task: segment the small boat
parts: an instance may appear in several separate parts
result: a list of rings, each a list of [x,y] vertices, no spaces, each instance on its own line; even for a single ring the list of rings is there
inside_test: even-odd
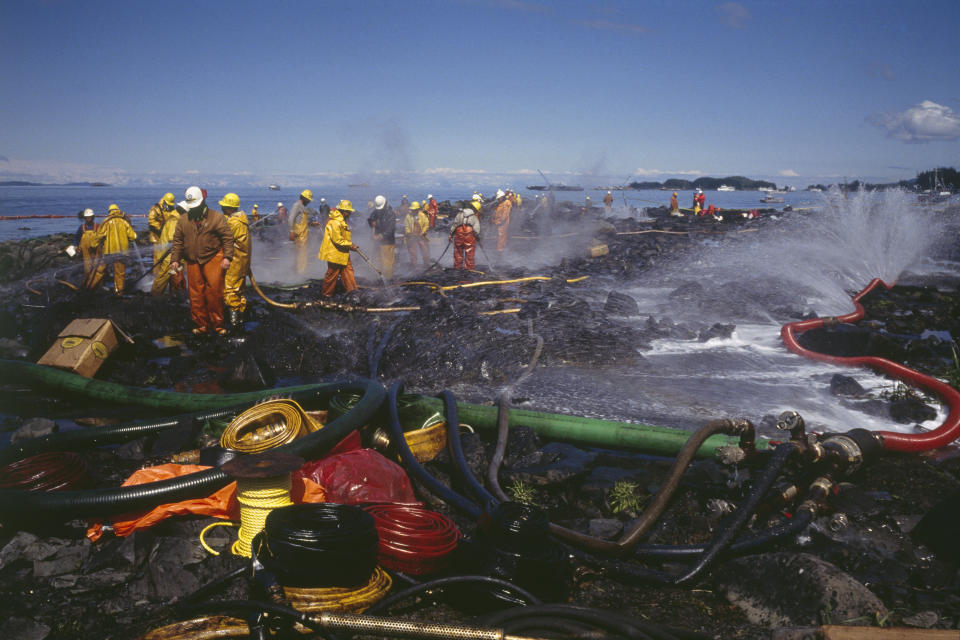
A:
[[[348,184],[347,186],[350,188],[365,188],[369,187],[369,184],[364,182],[365,183],[360,183]]]
[[[736,191],[736,188],[732,186],[726,185],[720,185],[717,189],[717,191],[730,192]]]
[[[559,185],[553,184],[555,185],[533,185],[527,186],[527,189],[535,191],[553,190],[556,191],[582,191],[585,189],[580,186],[575,186]]]
[[[275,184],[270,184],[272,185],[269,185],[268,189],[272,191],[278,191],[281,189],[280,186],[279,186]]]
[[[784,199],[782,196],[775,193],[768,193],[759,201],[766,203],[784,203]]]

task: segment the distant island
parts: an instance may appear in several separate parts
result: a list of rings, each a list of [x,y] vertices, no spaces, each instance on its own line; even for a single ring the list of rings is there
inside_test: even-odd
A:
[[[100,182],[81,182],[59,183],[38,183],[26,181],[0,181],[0,186],[80,186],[103,187],[113,186],[108,183]]]
[[[767,181],[750,179],[742,176],[730,176],[722,178],[702,177],[692,181],[681,179],[669,179],[662,183],[658,182],[632,182],[627,186],[632,189],[641,190],[659,189],[664,190],[692,190],[698,188],[705,190],[715,190],[724,185],[734,187],[737,191],[768,189],[776,189],[775,183]]]

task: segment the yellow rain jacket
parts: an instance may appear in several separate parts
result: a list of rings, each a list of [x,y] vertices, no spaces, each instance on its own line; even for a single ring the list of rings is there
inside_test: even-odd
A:
[[[249,272],[251,251],[248,219],[244,211],[238,211],[228,216],[227,221],[234,238],[234,256],[224,278],[224,301],[229,308],[244,312],[246,305],[246,301],[243,292],[246,277]]]
[[[331,209],[325,229],[318,259],[345,266],[350,262],[350,248],[352,244],[350,228],[343,216],[337,209]]]
[[[170,264],[172,255],[166,250],[171,248],[173,237],[180,215],[178,210],[174,209],[167,214],[155,248],[155,263],[166,252],[161,262],[154,270],[155,275],[151,293],[158,296],[164,292],[171,281]]]
[[[148,213],[148,218],[149,240],[153,245],[159,242],[159,238],[166,220],[170,213],[164,209],[162,200],[152,206]],[[176,209],[171,210],[175,213]]]
[[[429,227],[429,218],[421,209],[415,214],[411,211],[406,214],[404,221],[404,230],[406,236],[416,235],[425,236]]]
[[[123,253],[129,249],[129,242],[135,240],[137,236],[129,223],[124,217],[123,212],[115,209],[108,216],[100,226],[97,232],[98,243],[102,241],[104,254]]]

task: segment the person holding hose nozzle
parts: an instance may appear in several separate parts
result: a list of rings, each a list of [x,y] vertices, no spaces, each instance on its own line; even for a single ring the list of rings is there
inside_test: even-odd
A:
[[[329,298],[334,295],[338,283],[342,283],[346,294],[357,289],[354,272],[350,258],[350,250],[356,251],[359,247],[352,243],[350,228],[346,220],[355,210],[350,200],[341,200],[335,209],[331,209],[326,226],[318,258],[327,261],[328,268],[323,281],[321,293],[322,297]]]
[[[452,230],[450,236],[454,248],[453,257],[453,263],[454,269],[474,270],[475,266],[475,254],[476,244],[480,236],[480,224],[475,208],[467,206],[463,208],[455,217],[451,226]]]
[[[396,218],[393,210],[383,195],[377,195],[374,200],[374,209],[367,221],[372,230],[374,239],[380,250],[380,263],[384,278],[389,281],[393,278],[395,254],[395,242]]]
[[[234,238],[226,219],[221,212],[208,208],[203,193],[199,187],[193,186],[185,191],[185,200],[177,204],[186,214],[180,216],[174,232],[171,254],[171,269],[179,272],[181,259],[186,263],[191,317],[195,325],[194,335],[206,335],[213,333],[223,336],[228,332],[223,325],[223,302],[224,274],[230,266],[234,255]]]
[[[298,200],[289,211],[289,239],[294,242],[296,252],[295,267],[295,273],[300,274],[306,270],[307,262],[307,246],[310,218],[318,215],[317,211],[307,206],[313,199],[312,190],[306,189],[301,192]]]
[[[224,277],[224,293],[223,297],[228,313],[228,323],[233,330],[240,330],[243,326],[243,314],[246,308],[246,299],[244,295],[244,287],[250,267],[250,251],[251,245],[249,231],[249,223],[245,212],[239,209],[240,199],[236,193],[228,193],[219,202],[233,235],[234,243],[234,257]]]

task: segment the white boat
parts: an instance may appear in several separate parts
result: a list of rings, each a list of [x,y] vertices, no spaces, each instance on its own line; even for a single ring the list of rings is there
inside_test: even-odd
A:
[[[272,191],[278,191],[281,189],[280,186],[279,186],[275,184],[272,184],[268,186],[268,189]]]
[[[784,198],[776,192],[772,192],[767,194],[762,198],[761,197],[761,202],[768,203],[784,203]]]
[[[720,185],[717,189],[717,191],[731,192],[736,191],[736,188],[732,186],[726,185]]]

